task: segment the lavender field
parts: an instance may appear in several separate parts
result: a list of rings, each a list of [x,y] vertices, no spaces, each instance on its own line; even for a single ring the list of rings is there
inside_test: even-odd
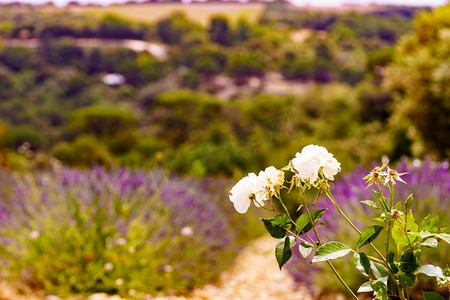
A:
[[[0,204],[0,239],[3,246],[0,250],[0,256],[5,275],[18,286],[44,290],[49,293],[61,296],[101,292],[131,296],[137,296],[150,293],[180,294],[213,280],[224,270],[244,245],[244,240],[251,240],[259,231],[248,231],[246,218],[237,215],[227,202],[225,191],[230,181],[210,178],[191,180],[166,175],[160,171],[136,171],[125,169],[107,171],[99,167],[83,171],[64,168],[59,168],[49,172],[30,174],[0,174],[3,188]]]
[[[36,173],[0,173],[2,185],[0,207],[0,228],[2,276],[16,286],[28,291],[39,290],[64,297],[76,294],[89,294],[101,292],[139,299],[145,295],[185,294],[214,280],[227,269],[246,244],[262,233],[263,227],[254,213],[243,215],[236,213],[226,197],[231,181],[217,178],[186,179],[159,171],[144,171],[128,169],[107,170],[97,167],[87,170],[78,170],[57,166],[52,171]],[[408,184],[399,183],[396,197],[405,198],[411,193],[415,195],[414,210],[419,218],[435,213],[440,216],[441,224],[449,224],[450,175],[448,162],[440,163],[427,159],[410,163],[405,160],[397,165],[399,171],[409,173],[403,177]],[[371,214],[359,201],[373,198],[362,179],[370,170],[358,168],[354,171],[340,176],[332,187],[336,199],[361,229],[371,220]],[[333,280],[321,265],[312,265],[297,253],[286,268],[298,286],[318,287],[324,290],[334,290],[329,286]],[[323,236],[329,239],[338,237],[349,242],[356,238],[345,227],[330,203],[324,198],[319,200],[317,207],[329,209],[322,219],[326,225],[319,228]],[[439,261],[442,265],[449,264],[448,248],[432,249],[423,254],[425,261]],[[348,274],[348,280],[357,286],[362,279]],[[339,266],[344,269],[352,265],[344,261]]]

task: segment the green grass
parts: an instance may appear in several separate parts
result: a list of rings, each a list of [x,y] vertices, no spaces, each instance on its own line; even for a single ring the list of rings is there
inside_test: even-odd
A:
[[[167,3],[165,4],[147,4],[125,5],[113,5],[105,7],[85,7],[81,6],[68,8],[74,13],[89,14],[100,16],[109,13],[114,13],[129,19],[151,23],[153,23],[177,11],[181,11],[185,13],[188,18],[203,25],[207,25],[211,17],[218,14],[225,15],[232,22],[236,22],[239,18],[244,18],[253,23],[259,19],[264,8],[264,4],[260,3],[243,4],[231,3],[199,3],[187,5],[185,4]]]

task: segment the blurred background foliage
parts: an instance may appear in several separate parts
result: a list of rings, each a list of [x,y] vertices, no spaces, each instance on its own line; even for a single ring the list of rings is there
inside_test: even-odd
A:
[[[384,154],[396,160],[402,156],[421,157],[426,153],[441,158],[448,157],[448,80],[447,56],[448,6],[431,13],[415,8],[382,8],[360,12],[307,11],[291,9],[281,2],[269,3],[257,23],[241,19],[231,23],[224,14],[212,16],[207,26],[198,25],[180,12],[169,15],[152,24],[133,21],[112,13],[96,16],[96,23],[85,15],[59,10],[47,10],[24,6],[20,10],[6,5],[0,15],[2,43],[0,50],[0,117],[5,124],[4,152],[15,152],[22,143],[30,143],[27,162],[14,161],[11,166],[45,165],[42,158],[54,156],[67,165],[88,167],[97,164],[105,165],[158,166],[189,175],[240,175],[248,171],[260,169],[268,163],[280,167],[300,146],[310,143],[323,144],[339,155],[345,169],[351,169],[357,164],[367,165]],[[127,48],[124,42],[105,46],[111,40],[139,40],[163,47],[165,58]],[[104,75],[113,73],[123,77],[118,83],[106,83]],[[81,148],[91,153],[95,159],[75,157]],[[81,42],[83,38],[92,41],[89,47]],[[31,46],[26,41],[39,41]],[[34,163],[38,153],[41,161]],[[10,154],[10,159],[21,157]]]
[[[0,166],[18,177],[3,193],[0,202],[0,237],[10,244],[1,255],[8,255],[12,275],[31,286],[64,295],[100,291],[123,294],[130,290],[183,293],[216,277],[223,266],[213,270],[194,269],[207,249],[216,249],[226,265],[244,242],[260,233],[261,226],[251,225],[248,233],[243,227],[226,229],[236,247],[194,244],[190,249],[194,262],[173,254],[167,263],[149,261],[150,257],[186,243],[183,236],[172,245],[168,237],[180,233],[161,232],[157,237],[157,247],[150,249],[146,243],[163,227],[151,227],[149,216],[138,216],[123,238],[139,243],[141,259],[132,268],[139,271],[145,263],[150,266],[147,273],[126,274],[117,268],[112,278],[103,268],[107,260],[121,260],[109,240],[120,238],[113,225],[114,220],[131,217],[113,209],[115,198],[107,193],[119,193],[122,202],[129,198],[117,190],[101,192],[93,198],[73,198],[81,190],[80,183],[72,185],[60,181],[61,173],[53,173],[55,165],[85,170],[62,169],[75,178],[91,178],[98,171],[113,185],[122,179],[119,168],[141,169],[140,174],[128,173],[131,179],[152,177],[156,169],[179,174],[169,188],[185,181],[182,189],[190,191],[191,177],[197,177],[198,198],[208,202],[212,193],[226,191],[232,182],[248,172],[256,172],[270,165],[281,168],[304,146],[311,143],[323,145],[341,161],[344,172],[351,173],[359,164],[367,168],[386,154],[394,163],[402,158],[415,159],[448,160],[450,152],[450,60],[450,5],[435,9],[382,6],[360,11],[346,11],[294,9],[283,1],[268,2],[258,21],[242,18],[230,20],[227,14],[212,15],[207,25],[199,23],[182,12],[172,13],[152,22],[127,19],[118,11],[92,15],[78,11],[25,5],[2,5],[0,14]],[[101,239],[103,250],[91,271],[86,264],[83,273],[99,275],[97,282],[87,284],[78,271],[70,269],[57,278],[51,276],[65,264],[87,263],[85,254],[74,250],[87,241]],[[130,200],[140,210],[161,210],[161,222],[170,222],[165,218],[176,210],[155,191],[150,204],[138,198]],[[47,250],[46,259],[54,258],[51,249],[70,240],[62,254],[77,253],[74,257],[58,257],[50,270],[35,259]],[[60,214],[78,222],[76,228],[65,222],[56,226],[59,232],[67,232],[58,239],[47,230],[55,225],[51,218]],[[52,207],[45,216],[10,207],[38,207],[48,193],[54,198],[44,206]],[[229,212],[226,192],[221,195],[224,226],[232,226],[237,217]],[[190,271],[164,271],[164,264],[173,267],[176,261],[189,265]],[[8,224],[6,215],[21,218],[31,218],[31,223]],[[203,180],[220,183],[216,190],[201,190]],[[29,190],[29,197],[13,202],[20,187]],[[130,286],[119,290],[111,278],[128,280]],[[44,241],[29,240],[29,233],[39,231]],[[443,212],[436,203],[438,197],[431,196],[436,205],[425,208],[431,212]],[[153,286],[143,286],[137,275],[158,283]],[[92,217],[111,209],[111,215],[102,220]],[[150,186],[159,185],[164,176],[158,177],[147,182]],[[0,173],[5,186],[11,182],[6,173]],[[176,199],[188,192],[178,191],[168,198]],[[48,177],[49,185],[37,183],[43,175]],[[17,245],[21,250],[13,260],[12,251]],[[140,227],[145,229],[140,237],[133,236]],[[106,197],[103,204],[91,204]],[[22,232],[13,239],[10,232]],[[137,182],[135,188],[147,185]],[[94,230],[104,226],[106,231]],[[72,215],[74,206],[78,215]],[[87,243],[93,248],[101,246]]]

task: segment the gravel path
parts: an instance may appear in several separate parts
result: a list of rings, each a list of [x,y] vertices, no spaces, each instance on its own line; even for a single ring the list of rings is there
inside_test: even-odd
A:
[[[305,287],[296,286],[289,274],[284,270],[280,271],[274,255],[274,251],[277,240],[268,236],[264,236],[250,243],[240,254],[236,259],[234,264],[226,271],[220,275],[219,279],[214,283],[195,290],[191,294],[181,297],[171,296],[163,297],[147,298],[154,300],[262,300],[310,300],[314,299]],[[0,283],[0,300],[31,300],[50,299],[36,296],[20,296],[14,293],[4,283]],[[113,300],[121,299],[117,296],[108,296],[105,294],[97,294],[89,297],[88,300]]]
[[[313,298],[305,287],[296,286],[289,274],[284,270],[280,271],[277,264],[274,253],[277,240],[268,236],[264,236],[254,241],[242,251],[235,261],[235,264],[228,270],[221,274],[217,283],[193,291],[191,295],[181,299],[203,300],[210,299],[218,300],[245,299],[272,300],[274,299],[281,300],[309,300]],[[173,300],[170,298],[160,298]]]

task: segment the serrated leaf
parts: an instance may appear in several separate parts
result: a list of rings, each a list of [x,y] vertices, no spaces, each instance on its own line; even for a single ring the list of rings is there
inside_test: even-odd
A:
[[[286,237],[285,237],[278,242],[276,246],[275,253],[276,259],[278,263],[280,270],[284,264],[288,262],[292,255],[292,253],[291,249],[295,244],[296,241],[294,237],[290,236]]]
[[[394,274],[395,274],[399,271],[395,263],[394,259],[395,255],[394,252],[390,251],[387,256],[387,259],[389,266]]]
[[[372,286],[371,288],[371,284],[368,280],[368,282],[363,283],[359,288],[357,291],[357,293],[370,292],[374,291],[373,290]]]
[[[433,248],[437,248],[438,244],[438,241],[436,239],[432,238],[429,238],[427,239],[421,243],[421,245],[426,247]]]
[[[346,245],[339,242],[332,241],[334,242],[329,242],[319,247],[319,248],[316,252],[312,260],[313,263],[319,262],[326,261],[342,257],[346,255],[350,252],[352,251],[351,248]]]
[[[445,300],[441,295],[435,292],[431,292],[423,291],[423,299],[426,300]]]
[[[406,226],[406,232],[403,226],[399,221],[395,221],[392,230],[392,237],[394,241],[399,248],[404,247],[409,245],[408,239],[405,233],[410,232],[408,236],[412,244],[415,239],[419,238],[418,230],[418,226],[415,222],[413,214],[411,210],[408,211]],[[403,224],[405,221],[405,215],[398,217]]]
[[[365,253],[357,253],[357,252],[354,254],[353,261],[356,267],[363,275],[368,276],[370,275],[370,261]]]
[[[405,273],[401,272],[400,274],[399,272],[399,280],[401,284],[405,287],[412,287],[415,285],[416,277],[414,274],[410,273]]]
[[[282,238],[284,237],[286,233],[286,229],[290,230],[291,226],[291,222],[289,218],[286,214],[281,214],[271,218],[262,218],[261,221],[263,222],[266,229],[272,237],[277,238]]]
[[[379,207],[377,203],[371,200],[366,200],[362,201],[359,201],[362,203],[370,207],[377,209],[381,209],[381,207]]]
[[[377,238],[380,233],[384,228],[385,227],[375,225],[367,228],[363,231],[362,230],[361,235],[357,243],[357,249],[358,249],[363,246],[370,243]]]
[[[438,232],[439,224],[439,216],[436,216],[432,218],[430,216],[426,216],[421,222],[419,226],[419,231],[425,231],[431,233],[436,233]]]
[[[297,228],[297,232],[298,234],[302,234],[306,233],[310,230],[312,229],[312,224],[309,216],[307,212],[306,212],[299,216],[299,217],[295,223]],[[319,220],[327,209],[322,209],[318,210],[314,210],[310,211],[311,218],[313,219],[315,224],[318,220]]]
[[[442,269],[440,267],[429,264],[424,265],[420,266],[416,273],[424,274],[425,275],[429,277],[432,277],[443,278],[444,276]]]
[[[445,242],[450,244],[450,234],[444,233],[441,233],[437,234],[437,237],[445,241]]]
[[[406,249],[401,255],[399,261],[399,268],[402,272],[407,273],[412,273],[416,271],[419,268],[420,264],[418,257],[415,255],[411,249]]]
[[[299,244],[299,250],[302,257],[306,259],[311,253],[313,249],[313,245],[307,242],[303,242]]]

